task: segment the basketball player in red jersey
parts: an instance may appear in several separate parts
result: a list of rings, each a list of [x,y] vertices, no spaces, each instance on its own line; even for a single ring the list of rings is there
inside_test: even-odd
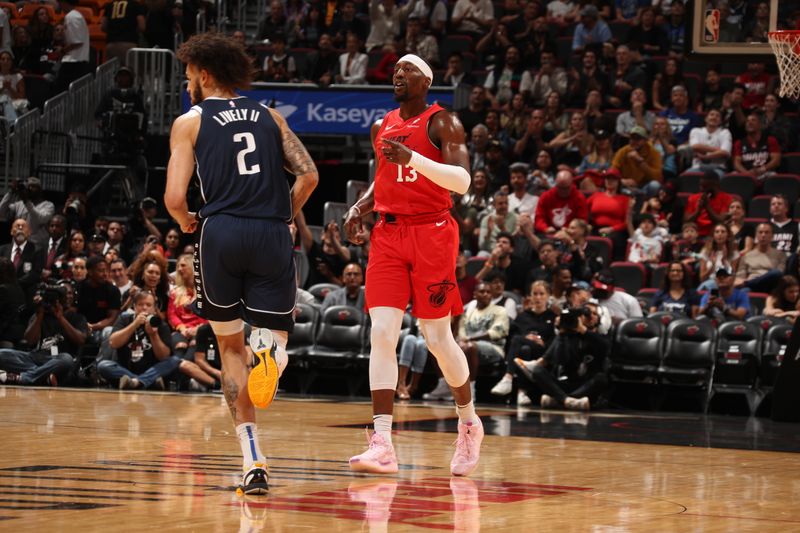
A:
[[[466,357],[455,341],[450,328],[450,318],[463,312],[455,275],[459,238],[458,226],[450,215],[452,204],[450,190],[464,195],[470,184],[468,156],[463,127],[458,119],[435,104],[429,106],[425,100],[433,78],[431,68],[419,57],[410,54],[398,59],[393,75],[394,97],[401,105],[372,126],[371,135],[377,163],[375,180],[363,197],[350,208],[344,221],[347,238],[358,245],[364,241],[361,217],[371,211],[378,212],[379,220],[372,231],[370,255],[366,277],[366,303],[372,322],[369,374],[373,408],[374,429],[367,451],[350,459],[350,468],[355,471],[378,473],[397,473],[398,465],[391,438],[393,404],[398,372],[395,351],[405,310],[410,300],[429,350],[434,355],[453,394],[459,418],[456,452],[451,462],[451,473],[458,476],[469,475],[477,465],[484,431],[473,405]]]

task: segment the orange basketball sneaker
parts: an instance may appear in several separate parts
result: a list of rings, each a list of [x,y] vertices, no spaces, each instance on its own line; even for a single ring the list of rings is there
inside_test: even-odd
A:
[[[254,366],[251,370],[248,377],[248,394],[254,406],[264,409],[271,404],[276,394],[279,378],[281,373],[276,359],[277,345],[270,330],[266,328],[254,328],[250,334],[249,343],[251,348],[255,355]]]

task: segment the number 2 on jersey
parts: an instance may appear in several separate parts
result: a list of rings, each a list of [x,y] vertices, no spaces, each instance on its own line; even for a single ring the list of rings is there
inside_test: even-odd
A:
[[[245,148],[239,151],[236,158],[237,161],[238,171],[240,175],[248,175],[255,174],[260,172],[260,165],[256,164],[249,168],[245,160],[245,155],[255,152],[256,148],[254,135],[249,132],[239,133],[233,135],[233,141],[236,143],[245,142]]]
[[[417,171],[409,166],[398,165],[398,169],[397,182],[401,183],[404,182],[414,182],[418,179]]]

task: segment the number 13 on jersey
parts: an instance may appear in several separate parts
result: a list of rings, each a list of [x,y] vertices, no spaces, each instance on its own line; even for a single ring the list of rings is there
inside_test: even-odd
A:
[[[398,165],[397,176],[397,183],[408,182],[415,182],[418,177],[417,171],[411,167],[402,165]]]

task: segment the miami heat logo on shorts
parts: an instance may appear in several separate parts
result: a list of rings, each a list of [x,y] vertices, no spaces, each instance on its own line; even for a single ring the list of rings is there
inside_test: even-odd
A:
[[[455,288],[455,284],[446,280],[442,281],[442,282],[429,285],[427,289],[430,294],[429,297],[429,301],[430,305],[437,308],[443,306],[447,300],[447,294]]]

